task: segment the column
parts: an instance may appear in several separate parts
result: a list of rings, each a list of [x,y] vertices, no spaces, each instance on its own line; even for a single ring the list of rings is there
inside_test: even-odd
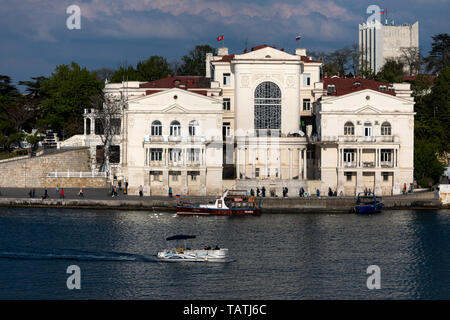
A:
[[[253,148],[251,150],[251,158],[249,154],[249,156],[251,160],[252,172],[251,178],[255,179],[255,170],[256,154],[256,150],[257,149]]]
[[[278,149],[278,157],[279,155],[278,161],[279,159],[278,164],[278,179],[282,179],[282,175],[281,173],[282,169],[280,168],[282,168],[281,161],[282,151],[280,147]]]
[[[244,177],[247,177],[247,148],[243,148],[243,150],[244,156],[243,154],[244,162],[244,168],[243,166]]]
[[[267,179],[268,175],[268,157],[269,157],[268,153],[268,149],[266,146],[265,159],[265,176]]]
[[[302,176],[302,149],[298,149],[298,179],[300,180]]]
[[[293,152],[292,148],[289,148],[289,179],[291,180],[293,176]]]
[[[356,150],[356,167],[359,167],[360,161],[360,150],[362,149],[358,148]]]
[[[168,149],[166,148],[162,149],[164,150],[164,161],[166,168],[168,165]]]
[[[87,133],[87,119],[88,118],[84,117],[84,135],[88,134]]]
[[[397,161],[398,163],[398,149],[394,149],[394,158],[393,167],[397,167],[398,166]]]
[[[236,179],[240,179],[240,150],[238,147],[236,150]]]
[[[307,151],[305,147],[303,154],[304,153],[303,163],[304,167],[303,171],[304,173],[303,177],[305,181],[306,179],[307,181]]]

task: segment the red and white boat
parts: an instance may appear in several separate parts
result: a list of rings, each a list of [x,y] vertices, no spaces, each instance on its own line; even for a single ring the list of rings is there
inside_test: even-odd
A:
[[[252,196],[248,196],[246,191],[238,190],[226,190],[222,196],[218,196],[213,204],[196,205],[187,203],[180,202],[176,208],[177,215],[225,215],[229,216],[242,215],[261,215],[261,210],[260,203],[256,205],[256,198]]]

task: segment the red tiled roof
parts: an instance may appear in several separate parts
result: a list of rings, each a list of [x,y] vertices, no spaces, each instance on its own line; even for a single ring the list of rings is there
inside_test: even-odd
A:
[[[416,75],[410,76],[406,76],[406,75],[401,78],[405,81],[414,81],[418,78],[417,77]],[[434,81],[436,77],[437,76],[432,74],[423,75],[429,79],[431,85],[434,85]]]
[[[223,59],[213,61],[216,62],[229,62],[234,59],[235,54],[229,54],[231,55],[226,55],[221,58]]]
[[[301,56],[301,61],[308,63],[322,63],[322,61],[318,60],[312,60],[310,57],[306,56]]]
[[[369,89],[391,95],[396,96],[395,91],[385,90],[387,91],[382,91],[378,88],[381,86],[394,87],[390,84],[388,84],[374,80],[362,78],[347,78],[331,77],[323,78],[324,88],[327,91],[328,85],[334,85],[336,90],[332,93],[328,93],[328,95],[332,95],[339,96],[367,89]]]
[[[202,88],[209,89],[210,87],[210,79],[203,76],[168,76],[168,77],[161,79],[148,82],[140,84],[140,88],[173,88],[178,87],[184,89]]]
[[[251,51],[254,51],[268,47],[270,47],[276,49],[276,47],[275,46],[271,46],[264,44],[262,45],[256,46],[251,48]]]

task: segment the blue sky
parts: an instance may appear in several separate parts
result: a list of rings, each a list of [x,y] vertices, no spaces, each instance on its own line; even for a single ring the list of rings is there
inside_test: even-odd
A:
[[[396,24],[420,22],[420,47],[426,55],[431,45],[431,36],[440,33],[450,33],[450,0],[401,0],[391,1],[337,0],[248,0],[89,0],[84,1],[48,0],[0,0],[0,74],[10,75],[14,81],[27,80],[33,76],[50,75],[56,65],[69,63],[74,61],[89,69],[107,67],[113,69],[124,63],[133,64],[152,55],[161,55],[172,61],[179,59],[197,44],[209,44],[214,47],[218,46],[216,39],[218,34],[225,34],[225,45],[230,48],[230,52],[242,53],[247,37],[249,47],[261,44],[269,44],[292,51],[298,44],[295,40],[296,35],[302,35],[300,46],[312,50],[334,50],[357,42],[358,24],[367,20],[366,8],[372,3],[388,9],[388,19],[395,19]],[[81,7],[81,30],[68,30],[66,26],[66,8],[73,3]]]

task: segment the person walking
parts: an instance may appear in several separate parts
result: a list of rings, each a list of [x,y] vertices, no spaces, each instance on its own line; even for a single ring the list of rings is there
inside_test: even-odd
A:
[[[60,193],[60,198],[64,199],[64,194],[65,196],[64,190],[65,189],[61,188]]]
[[[260,190],[258,186],[256,189],[256,194],[258,198],[260,195]]]
[[[31,199],[32,197],[32,190],[30,189],[28,194]]]
[[[266,191],[265,187],[263,186],[261,190],[262,194],[262,197],[265,197]]]
[[[333,195],[333,191],[332,191],[331,187],[329,187],[328,194],[329,198],[330,197]]]
[[[82,188],[81,187],[78,195],[80,197],[84,197],[84,193]]]
[[[285,190],[285,196],[288,197],[288,187],[286,187]]]
[[[119,191],[122,191],[122,182],[120,179],[118,182]]]
[[[139,196],[142,197],[143,197],[143,187],[144,186],[140,185],[139,190]]]
[[[318,189],[316,189],[316,193],[317,197],[320,197],[320,190]]]
[[[48,192],[46,188],[45,187],[44,194],[42,197],[42,200],[48,198]]]
[[[250,194],[253,198],[254,194],[254,191],[251,187]]]
[[[35,188],[33,188],[32,193],[32,198],[35,198]]]
[[[172,189],[169,185],[169,188],[168,193],[169,197],[172,197]]]

